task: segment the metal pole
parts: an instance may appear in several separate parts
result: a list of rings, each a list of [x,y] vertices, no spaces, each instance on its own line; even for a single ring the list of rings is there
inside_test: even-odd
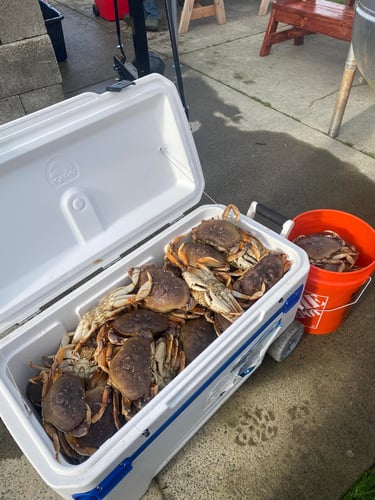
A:
[[[177,28],[178,24],[177,5],[177,0],[170,0],[171,14],[171,18],[174,32],[176,41],[176,46],[178,46],[178,35]]]
[[[189,111],[185,99],[181,68],[180,64],[179,57],[177,42],[176,23],[172,16],[172,9],[171,5],[173,2],[176,7],[175,0],[165,0],[165,7],[172,50],[176,76],[177,78],[177,85],[179,93],[187,118],[189,119]]]
[[[335,106],[331,120],[330,126],[327,134],[331,137],[336,137],[340,128],[346,106],[356,71],[357,66],[353,50],[352,44],[351,42],[345,65],[340,88]]]

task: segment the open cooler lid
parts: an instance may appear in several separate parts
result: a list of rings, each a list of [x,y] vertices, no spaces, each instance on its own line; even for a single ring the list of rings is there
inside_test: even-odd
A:
[[[1,273],[0,286],[0,331],[24,320],[54,298],[115,259],[159,229],[175,220],[200,200],[204,190],[204,180],[199,159],[191,132],[176,88],[168,79],[156,74],[141,78],[120,92],[85,93],[16,120],[0,127],[0,208],[2,215]]]

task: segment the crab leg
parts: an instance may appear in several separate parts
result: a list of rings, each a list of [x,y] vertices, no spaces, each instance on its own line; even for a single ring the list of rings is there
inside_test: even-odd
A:
[[[222,216],[223,219],[228,219],[229,216],[231,211],[232,211],[235,217],[235,221],[238,222],[240,218],[240,211],[236,205],[232,204],[228,204],[225,209]]]
[[[84,315],[79,323],[72,339],[72,343],[77,345],[75,350],[79,351],[80,348],[90,337],[99,328],[108,320],[114,318],[117,314],[121,312],[129,305],[142,300],[149,295],[152,287],[152,281],[150,277],[139,289],[135,295],[131,293],[135,288],[138,282],[140,272],[137,268],[132,277],[133,282],[129,285],[117,288],[107,295],[102,298],[98,304]]]

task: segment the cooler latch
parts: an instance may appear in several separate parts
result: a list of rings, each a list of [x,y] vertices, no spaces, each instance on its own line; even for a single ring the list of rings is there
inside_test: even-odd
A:
[[[290,310],[298,303],[299,303],[301,298],[304,286],[305,285],[301,285],[298,289],[287,298],[283,306],[282,311],[285,314]]]
[[[106,87],[106,91],[115,92],[119,92],[125,88],[131,85],[135,85],[135,82],[133,81],[126,80],[124,79],[110,85]]]

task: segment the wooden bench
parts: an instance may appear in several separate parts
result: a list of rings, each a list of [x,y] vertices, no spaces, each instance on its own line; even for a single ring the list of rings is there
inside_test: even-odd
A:
[[[272,9],[260,52],[260,56],[264,56],[269,55],[272,45],[288,40],[293,39],[295,45],[300,45],[304,43],[304,36],[311,34],[317,33],[329,36],[340,40],[351,41],[352,35],[352,28],[355,11],[354,5],[355,0],[347,0],[345,5],[336,3],[328,0],[275,0],[272,4]],[[279,22],[289,26],[278,29]]]
[[[272,0],[261,0],[259,8],[258,13],[259,16],[263,16],[266,15],[269,5],[271,1]]]
[[[212,16],[216,16],[216,20],[217,24],[221,25],[226,23],[226,17],[224,5],[224,0],[213,0],[213,4],[202,6],[198,0],[185,0],[181,14],[179,26],[178,33],[185,33],[188,31],[190,22],[192,20],[199,19]]]

